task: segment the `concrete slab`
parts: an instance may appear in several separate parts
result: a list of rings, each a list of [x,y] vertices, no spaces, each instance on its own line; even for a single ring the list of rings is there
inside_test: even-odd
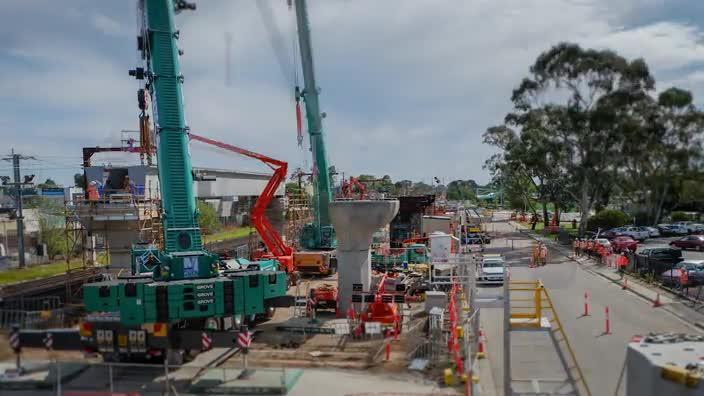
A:
[[[254,370],[248,378],[244,379],[237,379],[243,371],[238,369],[215,369],[209,370],[202,374],[198,379],[193,382],[189,388],[189,392],[228,395],[275,394],[287,394],[296,383],[303,373],[302,369],[263,369],[259,368]]]
[[[24,372],[19,376],[14,373],[16,368],[14,363],[0,362],[0,389],[15,390],[40,389],[53,387],[60,376],[62,383],[69,381],[82,373],[89,365],[80,363],[62,363],[60,371],[57,371],[56,366],[47,362],[29,362],[23,363]]]

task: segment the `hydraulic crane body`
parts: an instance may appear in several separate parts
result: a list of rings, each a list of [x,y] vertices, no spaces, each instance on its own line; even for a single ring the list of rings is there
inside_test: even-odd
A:
[[[322,123],[322,115],[319,103],[319,90],[316,84],[313,59],[311,38],[306,1],[302,0],[295,0],[295,8],[301,63],[303,71],[304,85],[303,92],[296,87],[296,102],[303,98],[305,105],[307,126],[310,142],[310,147],[313,157],[313,178],[314,190],[312,202],[313,222],[306,225],[302,228],[299,241],[302,251],[294,253],[293,258],[296,269],[302,273],[328,275],[335,271],[336,265],[336,258],[334,253],[337,243],[334,229],[332,225],[328,206],[333,198]]]
[[[179,67],[179,51],[175,44],[179,34],[174,25],[174,10],[196,8],[182,0],[139,0],[139,9],[142,13],[142,26],[137,44],[147,67],[131,70],[129,74],[146,81],[138,96],[143,119],[148,106],[144,98],[149,96],[154,105],[152,112],[157,135],[157,154],[162,202],[163,246],[135,246],[132,254],[133,274],[108,281],[83,285],[83,298],[87,315],[79,330],[63,329],[37,332],[29,330],[20,332],[20,346],[40,347],[47,331],[55,338],[53,348],[59,350],[82,349],[100,353],[106,358],[115,357],[119,359],[142,358],[190,350],[202,350],[201,338],[208,338],[212,347],[230,347],[234,346],[232,330],[237,330],[240,323],[271,315],[275,307],[292,305],[291,297],[286,295],[287,277],[284,271],[237,270],[220,272],[218,257],[203,249],[193,188],[193,179],[188,147],[188,129],[184,120],[181,86],[184,80]],[[167,356],[183,356],[181,352]]]
[[[297,101],[301,96],[305,103],[307,125],[314,165],[313,170],[314,191],[313,204],[314,222],[305,226],[302,231],[300,241],[302,248],[308,250],[330,250],[336,248],[336,239],[334,229],[331,222],[328,205],[332,199],[332,191],[322,124],[322,115],[319,104],[319,92],[316,84],[310,30],[306,2],[305,0],[295,0],[295,8],[298,31],[301,62],[304,80],[304,92],[296,92]]]

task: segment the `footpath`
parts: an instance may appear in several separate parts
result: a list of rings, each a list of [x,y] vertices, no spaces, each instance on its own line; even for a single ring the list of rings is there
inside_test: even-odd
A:
[[[704,330],[704,303],[695,301],[652,284],[647,283],[640,279],[627,274],[623,275],[616,270],[605,265],[589,256],[581,256],[575,257],[570,246],[566,246],[558,243],[553,239],[530,231],[528,227],[517,222],[511,221],[509,223],[518,231],[535,240],[544,243],[550,250],[566,257],[580,265],[582,269],[617,285],[623,288],[625,286],[632,293],[653,304],[677,317],[681,320],[695,326],[700,330]]]

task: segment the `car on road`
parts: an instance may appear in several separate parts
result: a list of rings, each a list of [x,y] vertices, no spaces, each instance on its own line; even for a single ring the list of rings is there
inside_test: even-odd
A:
[[[689,249],[693,249],[699,251],[704,251],[704,235],[689,235],[673,241],[668,244],[671,246],[678,247],[684,250]]]
[[[638,246],[638,241],[629,236],[624,235],[622,236],[618,236],[611,240],[611,244],[613,248],[614,252],[624,252],[628,251],[635,252]]]
[[[498,254],[487,254],[483,256],[482,262],[477,275],[477,280],[489,283],[498,284],[503,284],[504,278],[504,269],[505,265],[503,257]]]
[[[664,285],[669,286],[674,286],[679,285],[681,272],[685,270],[688,272],[689,285],[698,285],[704,283],[704,260],[686,260],[676,264],[671,269],[661,273],[661,280]]]

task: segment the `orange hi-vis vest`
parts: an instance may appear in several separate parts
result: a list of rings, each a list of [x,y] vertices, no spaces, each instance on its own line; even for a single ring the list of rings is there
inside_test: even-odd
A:
[[[680,283],[682,286],[686,286],[689,282],[688,281],[688,270],[687,270],[684,268],[683,267],[680,271]]]

